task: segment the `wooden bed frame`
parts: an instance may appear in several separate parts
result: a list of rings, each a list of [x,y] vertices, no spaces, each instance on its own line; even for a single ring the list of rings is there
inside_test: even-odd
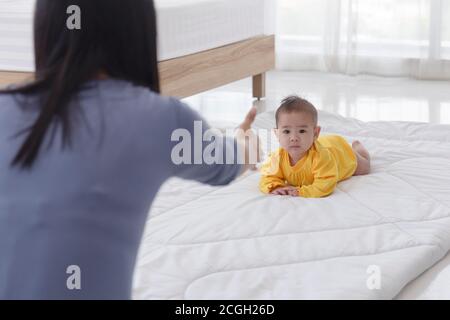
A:
[[[242,41],[221,47],[193,54],[159,62],[159,67],[161,87],[161,94],[183,98],[233,82],[248,77],[253,77],[253,97],[260,99],[265,97],[265,73],[275,67],[275,39],[273,35],[255,37]],[[33,73],[19,72],[0,71],[0,86],[32,79]]]

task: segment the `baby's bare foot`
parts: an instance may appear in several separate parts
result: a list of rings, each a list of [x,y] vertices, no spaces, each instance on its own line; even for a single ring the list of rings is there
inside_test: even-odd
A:
[[[370,155],[366,148],[364,146],[359,140],[354,140],[352,144],[352,147],[354,150],[356,152],[364,158],[368,160],[370,160]]]

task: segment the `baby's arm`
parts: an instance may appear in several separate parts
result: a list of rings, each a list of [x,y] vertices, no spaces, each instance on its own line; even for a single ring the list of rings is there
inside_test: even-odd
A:
[[[261,170],[261,177],[259,187],[262,192],[267,194],[273,191],[278,188],[284,187],[286,186],[284,177],[282,171],[280,167],[280,161],[279,152],[275,152],[270,155],[268,160],[262,165]]]
[[[311,185],[302,186],[297,188],[300,197],[313,198],[324,197],[330,195],[334,190],[338,182],[338,168],[335,160],[328,150],[323,150],[313,161],[312,172],[313,170],[314,180]]]
[[[295,197],[299,196],[298,188],[292,186],[289,186],[285,187],[280,187],[276,189],[269,193],[276,195],[284,195],[295,196]]]

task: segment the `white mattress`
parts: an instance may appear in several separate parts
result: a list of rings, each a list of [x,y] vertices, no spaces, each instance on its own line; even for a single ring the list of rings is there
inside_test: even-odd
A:
[[[328,198],[310,199],[262,195],[257,188],[259,173],[252,172],[226,187],[211,187],[173,178],[162,188],[155,201],[140,250],[134,282],[134,298],[139,299],[381,299],[404,298],[450,298],[447,286],[450,274],[444,266],[421,275],[445,256],[450,247],[450,126],[403,122],[363,122],[321,112],[320,119],[324,132],[341,134],[350,141],[356,138],[362,141],[372,154],[373,172],[367,176],[354,177],[339,184],[337,190]],[[381,278],[380,289],[370,290],[367,286],[371,265],[379,268]],[[270,129],[273,125],[273,113],[267,113],[258,117],[256,126]],[[433,279],[438,279],[444,283],[435,283]]]
[[[265,0],[156,0],[155,4],[158,12],[159,44],[159,60],[165,60],[214,48],[264,34],[265,30],[264,18]]]
[[[35,0],[0,0],[0,70],[23,71],[34,71],[33,43],[32,26],[32,14]]]
[[[273,21],[267,17],[273,13],[273,0],[156,0],[155,4],[157,11],[158,28],[159,56],[160,61],[186,55],[232,43],[269,32],[273,26]],[[32,29],[32,12],[34,0],[0,0],[0,70],[29,71],[34,71]]]

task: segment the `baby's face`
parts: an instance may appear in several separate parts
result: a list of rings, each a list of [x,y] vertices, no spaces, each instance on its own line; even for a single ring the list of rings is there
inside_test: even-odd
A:
[[[292,158],[299,159],[304,156],[311,147],[316,139],[318,138],[320,131],[320,127],[316,126],[313,120],[313,117],[307,113],[301,112],[293,112],[289,113],[281,113],[279,116],[277,129],[275,129],[275,133],[277,136],[281,147],[287,151]]]

